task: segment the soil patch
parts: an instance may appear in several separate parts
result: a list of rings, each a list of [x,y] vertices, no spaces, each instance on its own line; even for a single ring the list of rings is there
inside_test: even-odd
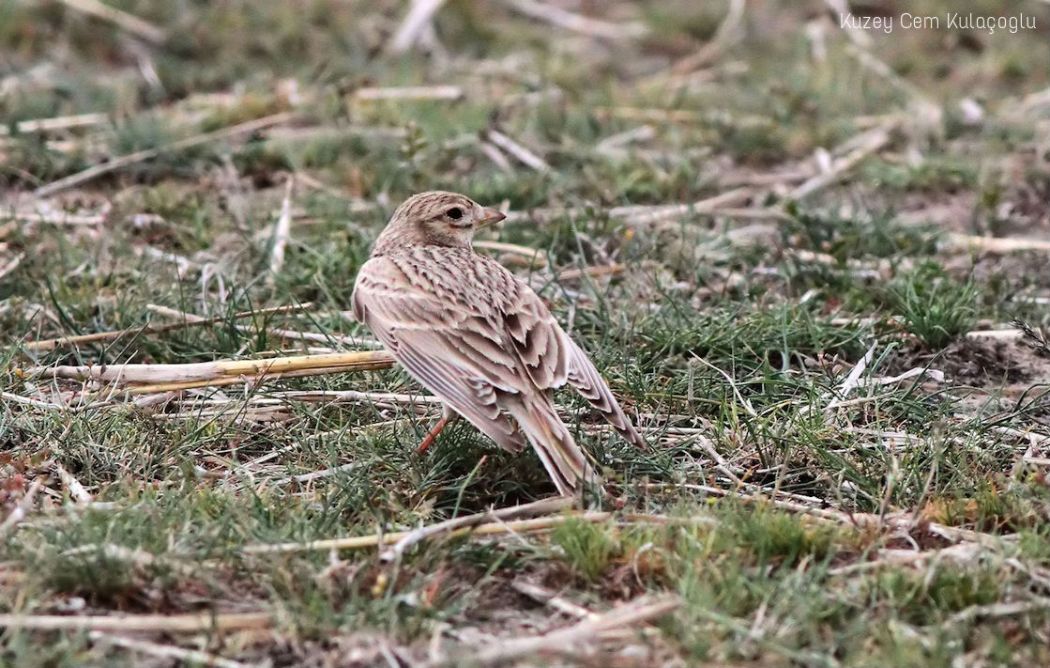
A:
[[[983,387],[1035,381],[1040,378],[1050,378],[1050,361],[1039,356],[1031,349],[1022,343],[1008,342],[980,339],[959,339],[940,351],[932,352],[916,344],[903,347],[888,360],[884,371],[888,374],[902,373],[912,368],[925,366],[942,371],[949,383]]]

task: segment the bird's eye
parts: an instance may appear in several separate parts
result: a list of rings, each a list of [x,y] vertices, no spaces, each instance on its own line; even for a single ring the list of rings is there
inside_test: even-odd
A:
[[[447,210],[446,215],[451,219],[456,220],[460,219],[463,215],[463,211],[458,207],[454,207]]]

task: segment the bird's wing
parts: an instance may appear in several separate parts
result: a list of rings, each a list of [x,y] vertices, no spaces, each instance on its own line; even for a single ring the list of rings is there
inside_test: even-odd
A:
[[[497,403],[497,392],[521,392],[514,370],[516,366],[514,355],[499,348],[500,339],[485,320],[470,309],[437,296],[416,286],[387,258],[379,257],[369,261],[359,272],[352,299],[355,316],[373,332],[411,375],[502,447],[516,451],[522,447],[521,436]]]
[[[419,250],[420,255],[396,258],[381,256],[368,261],[359,274],[353,298],[355,315],[367,325],[412,376],[502,446],[517,449],[523,436],[531,443],[561,494],[571,494],[580,480],[597,481],[598,477],[553,407],[545,390],[564,384],[568,377],[568,339],[536,294],[498,265],[486,266],[487,259],[450,251],[443,252],[440,262]],[[517,432],[507,416],[512,416],[522,429]]]
[[[505,288],[502,292],[511,296],[501,307],[503,314],[503,326],[522,368],[535,387],[543,390],[561,387],[568,382],[630,443],[644,449],[648,447],[624,412],[608,386],[584,350],[569,337],[534,291],[516,279],[499,264],[484,257],[478,261],[487,265],[485,275],[503,277],[514,284],[514,288]]]
[[[423,255],[411,262],[385,257],[372,258],[359,272],[354,295],[355,312],[396,355],[401,348],[414,348],[420,354],[453,367],[472,378],[486,382],[502,393],[523,393],[560,387],[568,380],[569,340],[537,295],[497,263],[486,258],[448,251],[442,264]]]
[[[570,350],[573,343],[535,292],[530,288],[514,279],[517,289],[512,300],[505,306],[502,316],[502,324],[509,347],[517,358],[521,372],[536,389],[545,390],[561,387],[567,382],[569,373]]]
[[[563,330],[537,295],[495,261],[477,255],[451,252],[439,263],[425,256],[399,261],[383,257],[373,258],[362,268],[355,286],[354,306],[358,319],[367,324],[415,378],[487,433],[478,420],[469,418],[474,403],[484,406],[486,420],[498,409],[497,394],[529,394],[570,384],[628,441],[642,448],[646,446],[586,353]]]

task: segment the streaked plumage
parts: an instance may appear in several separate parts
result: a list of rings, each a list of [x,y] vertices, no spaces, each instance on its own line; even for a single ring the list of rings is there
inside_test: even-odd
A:
[[[459,194],[434,192],[413,196],[398,208],[376,243],[371,257],[359,272],[352,299],[354,313],[382,342],[413,377],[500,446],[515,453],[531,443],[561,494],[573,494],[579,480],[598,480],[593,467],[555,411],[550,391],[569,383],[597,409],[623,437],[642,448],[646,446],[584,351],[569,338],[534,291],[495,261],[475,253],[469,244],[475,228],[504,217]]]

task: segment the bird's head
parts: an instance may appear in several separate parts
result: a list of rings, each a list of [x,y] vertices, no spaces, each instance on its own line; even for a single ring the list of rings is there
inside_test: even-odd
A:
[[[380,254],[402,247],[433,245],[451,247],[469,248],[475,231],[480,228],[503,220],[506,216],[496,209],[483,207],[464,195],[449,192],[433,191],[415,195],[406,200],[396,209],[386,227],[378,238],[373,253]]]

